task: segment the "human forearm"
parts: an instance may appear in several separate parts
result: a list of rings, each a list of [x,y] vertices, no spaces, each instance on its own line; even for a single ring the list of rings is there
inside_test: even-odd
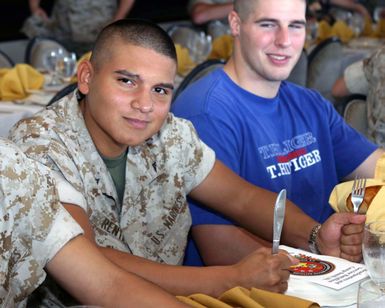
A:
[[[99,247],[100,251],[110,260],[122,268],[158,285],[170,293],[177,295],[187,295],[202,292],[214,296],[218,296],[224,291],[232,287],[240,284],[235,273],[235,269],[229,266],[223,267],[197,267],[177,266],[158,263],[110,248],[105,248]]]
[[[202,24],[207,22],[211,20],[221,19],[226,18],[233,8],[233,4],[232,3],[224,4],[207,4],[201,3],[194,6],[191,11],[191,15],[192,21],[196,24]]]
[[[167,293],[158,287],[142,279],[119,268],[108,260],[98,251],[96,247],[83,237],[77,237],[65,245],[58,253],[48,264],[46,268],[51,275],[71,294],[83,303],[92,304],[96,304],[105,307],[171,307],[179,308],[186,307],[177,301],[173,296]]]
[[[120,2],[119,0],[119,5],[114,17],[114,20],[122,19],[125,18],[131,9],[133,5],[135,0],[121,0]]]
[[[38,9],[40,8],[40,0],[29,0],[29,6],[31,13],[33,13]]]
[[[236,221],[242,226],[254,234],[267,240],[272,240],[273,224],[273,216],[274,206],[277,194],[250,184],[238,176],[237,176],[221,163],[218,160],[211,172],[204,182],[191,192],[190,196],[220,212]],[[282,237],[282,242],[290,246],[308,249],[308,240],[311,230],[317,223],[300,209],[288,200],[286,204],[286,211],[285,220]]]

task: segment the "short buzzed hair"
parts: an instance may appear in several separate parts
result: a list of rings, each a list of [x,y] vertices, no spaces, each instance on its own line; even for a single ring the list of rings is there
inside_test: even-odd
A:
[[[234,9],[242,20],[246,20],[250,13],[254,11],[253,10],[255,6],[258,2],[260,0],[234,0]]]
[[[177,60],[176,52],[174,44],[169,35],[158,25],[150,21],[142,19],[121,19],[106,26],[99,34],[96,40],[92,53],[90,61],[96,68],[101,60],[111,54],[108,51],[114,48],[115,41],[118,41],[154,50],[158,53],[166,56],[172,59],[176,62]]]

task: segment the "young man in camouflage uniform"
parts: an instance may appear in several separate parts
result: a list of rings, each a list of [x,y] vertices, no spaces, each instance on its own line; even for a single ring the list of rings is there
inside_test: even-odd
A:
[[[76,52],[80,54],[90,51],[99,31],[108,23],[125,17],[130,10],[134,3],[134,0],[84,0],[80,1],[74,0],[55,0],[50,18],[40,5],[41,0],[29,0],[29,5],[32,16],[26,20],[22,30],[29,38],[37,36],[51,37],[56,39],[64,45],[68,50]]]
[[[136,20],[121,20],[107,26],[98,37],[91,59],[80,64],[78,71],[78,100],[74,93],[53,104],[50,108],[18,124],[11,133],[11,138],[20,145],[28,155],[44,163],[59,174],[58,180],[69,182],[84,197],[65,207],[83,228],[87,237],[111,260],[126,270],[134,272],[175,294],[187,294],[203,292],[214,296],[233,286],[256,287],[282,292],[286,289],[289,273],[286,269],[297,261],[282,253],[272,256],[270,249],[261,248],[235,265],[220,267],[188,267],[174,266],[182,263],[191,219],[186,200],[187,195],[230,217],[254,233],[271,240],[275,194],[249,184],[237,176],[215,159],[214,152],[199,140],[190,122],[175,117],[169,113],[176,70],[176,53],[172,40],[160,27],[148,22]],[[342,235],[341,230],[345,224],[362,223],[364,217],[345,213],[331,217],[319,230],[317,244],[323,253],[339,256],[360,250],[356,235]],[[286,207],[286,219],[283,232],[283,243],[307,249],[310,232],[317,224],[288,200]]]
[[[132,305],[136,307],[154,307],[153,305],[165,307],[185,307],[176,299],[150,284],[119,269],[103,257],[88,240],[81,236],[82,230],[62,206],[48,169],[39,163],[29,159],[10,142],[0,139],[0,249],[1,253],[0,264],[0,307],[21,307],[25,305],[27,296],[41,284],[46,276],[44,268],[60,282],[67,290],[81,301],[105,306]]]
[[[384,148],[385,146],[385,78],[385,47],[381,47],[367,59],[356,62],[347,67],[344,72],[344,76],[337,80],[333,88],[333,95],[337,97],[346,96],[352,94],[359,94],[366,95],[368,124],[368,129],[367,136],[377,144]]]

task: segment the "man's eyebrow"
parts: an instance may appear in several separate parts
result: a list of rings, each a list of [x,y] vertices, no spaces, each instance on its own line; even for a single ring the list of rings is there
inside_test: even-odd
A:
[[[139,74],[132,73],[126,70],[115,70],[114,73],[122,75],[128,77],[132,79],[138,80],[142,80]],[[167,88],[171,90],[174,90],[174,85],[171,83],[160,83],[155,86],[156,87],[162,87]]]
[[[139,80],[141,79],[139,75],[137,74],[132,73],[126,70],[115,70],[114,73],[126,76],[127,77],[134,79]]]
[[[281,22],[277,19],[271,18],[262,18],[255,21],[255,23],[271,22],[274,23],[278,24]],[[305,26],[306,25],[306,21],[301,19],[302,20],[292,20],[288,23],[292,24],[294,23],[297,24],[301,24]]]
[[[167,88],[171,90],[174,90],[174,85],[170,83],[161,83],[155,86],[158,87],[162,87]]]

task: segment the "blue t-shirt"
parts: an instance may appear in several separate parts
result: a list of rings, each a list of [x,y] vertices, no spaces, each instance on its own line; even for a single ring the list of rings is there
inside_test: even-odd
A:
[[[346,124],[331,104],[322,97],[318,92],[298,86],[288,82],[282,82],[276,98],[268,99],[257,96],[241,88],[230,79],[223,69],[219,69],[188,87],[172,105],[172,111],[175,115],[191,120],[201,139],[215,151],[217,158],[239,175],[251,183],[277,193],[283,188],[287,188],[288,198],[319,223],[324,221],[334,212],[328,203],[329,196],[334,186],[363,162],[377,147],[356,131]],[[190,200],[190,207],[194,225],[207,224],[228,224],[232,222],[199,206]],[[194,247],[189,243],[185,263],[191,265],[200,265],[201,261]]]

